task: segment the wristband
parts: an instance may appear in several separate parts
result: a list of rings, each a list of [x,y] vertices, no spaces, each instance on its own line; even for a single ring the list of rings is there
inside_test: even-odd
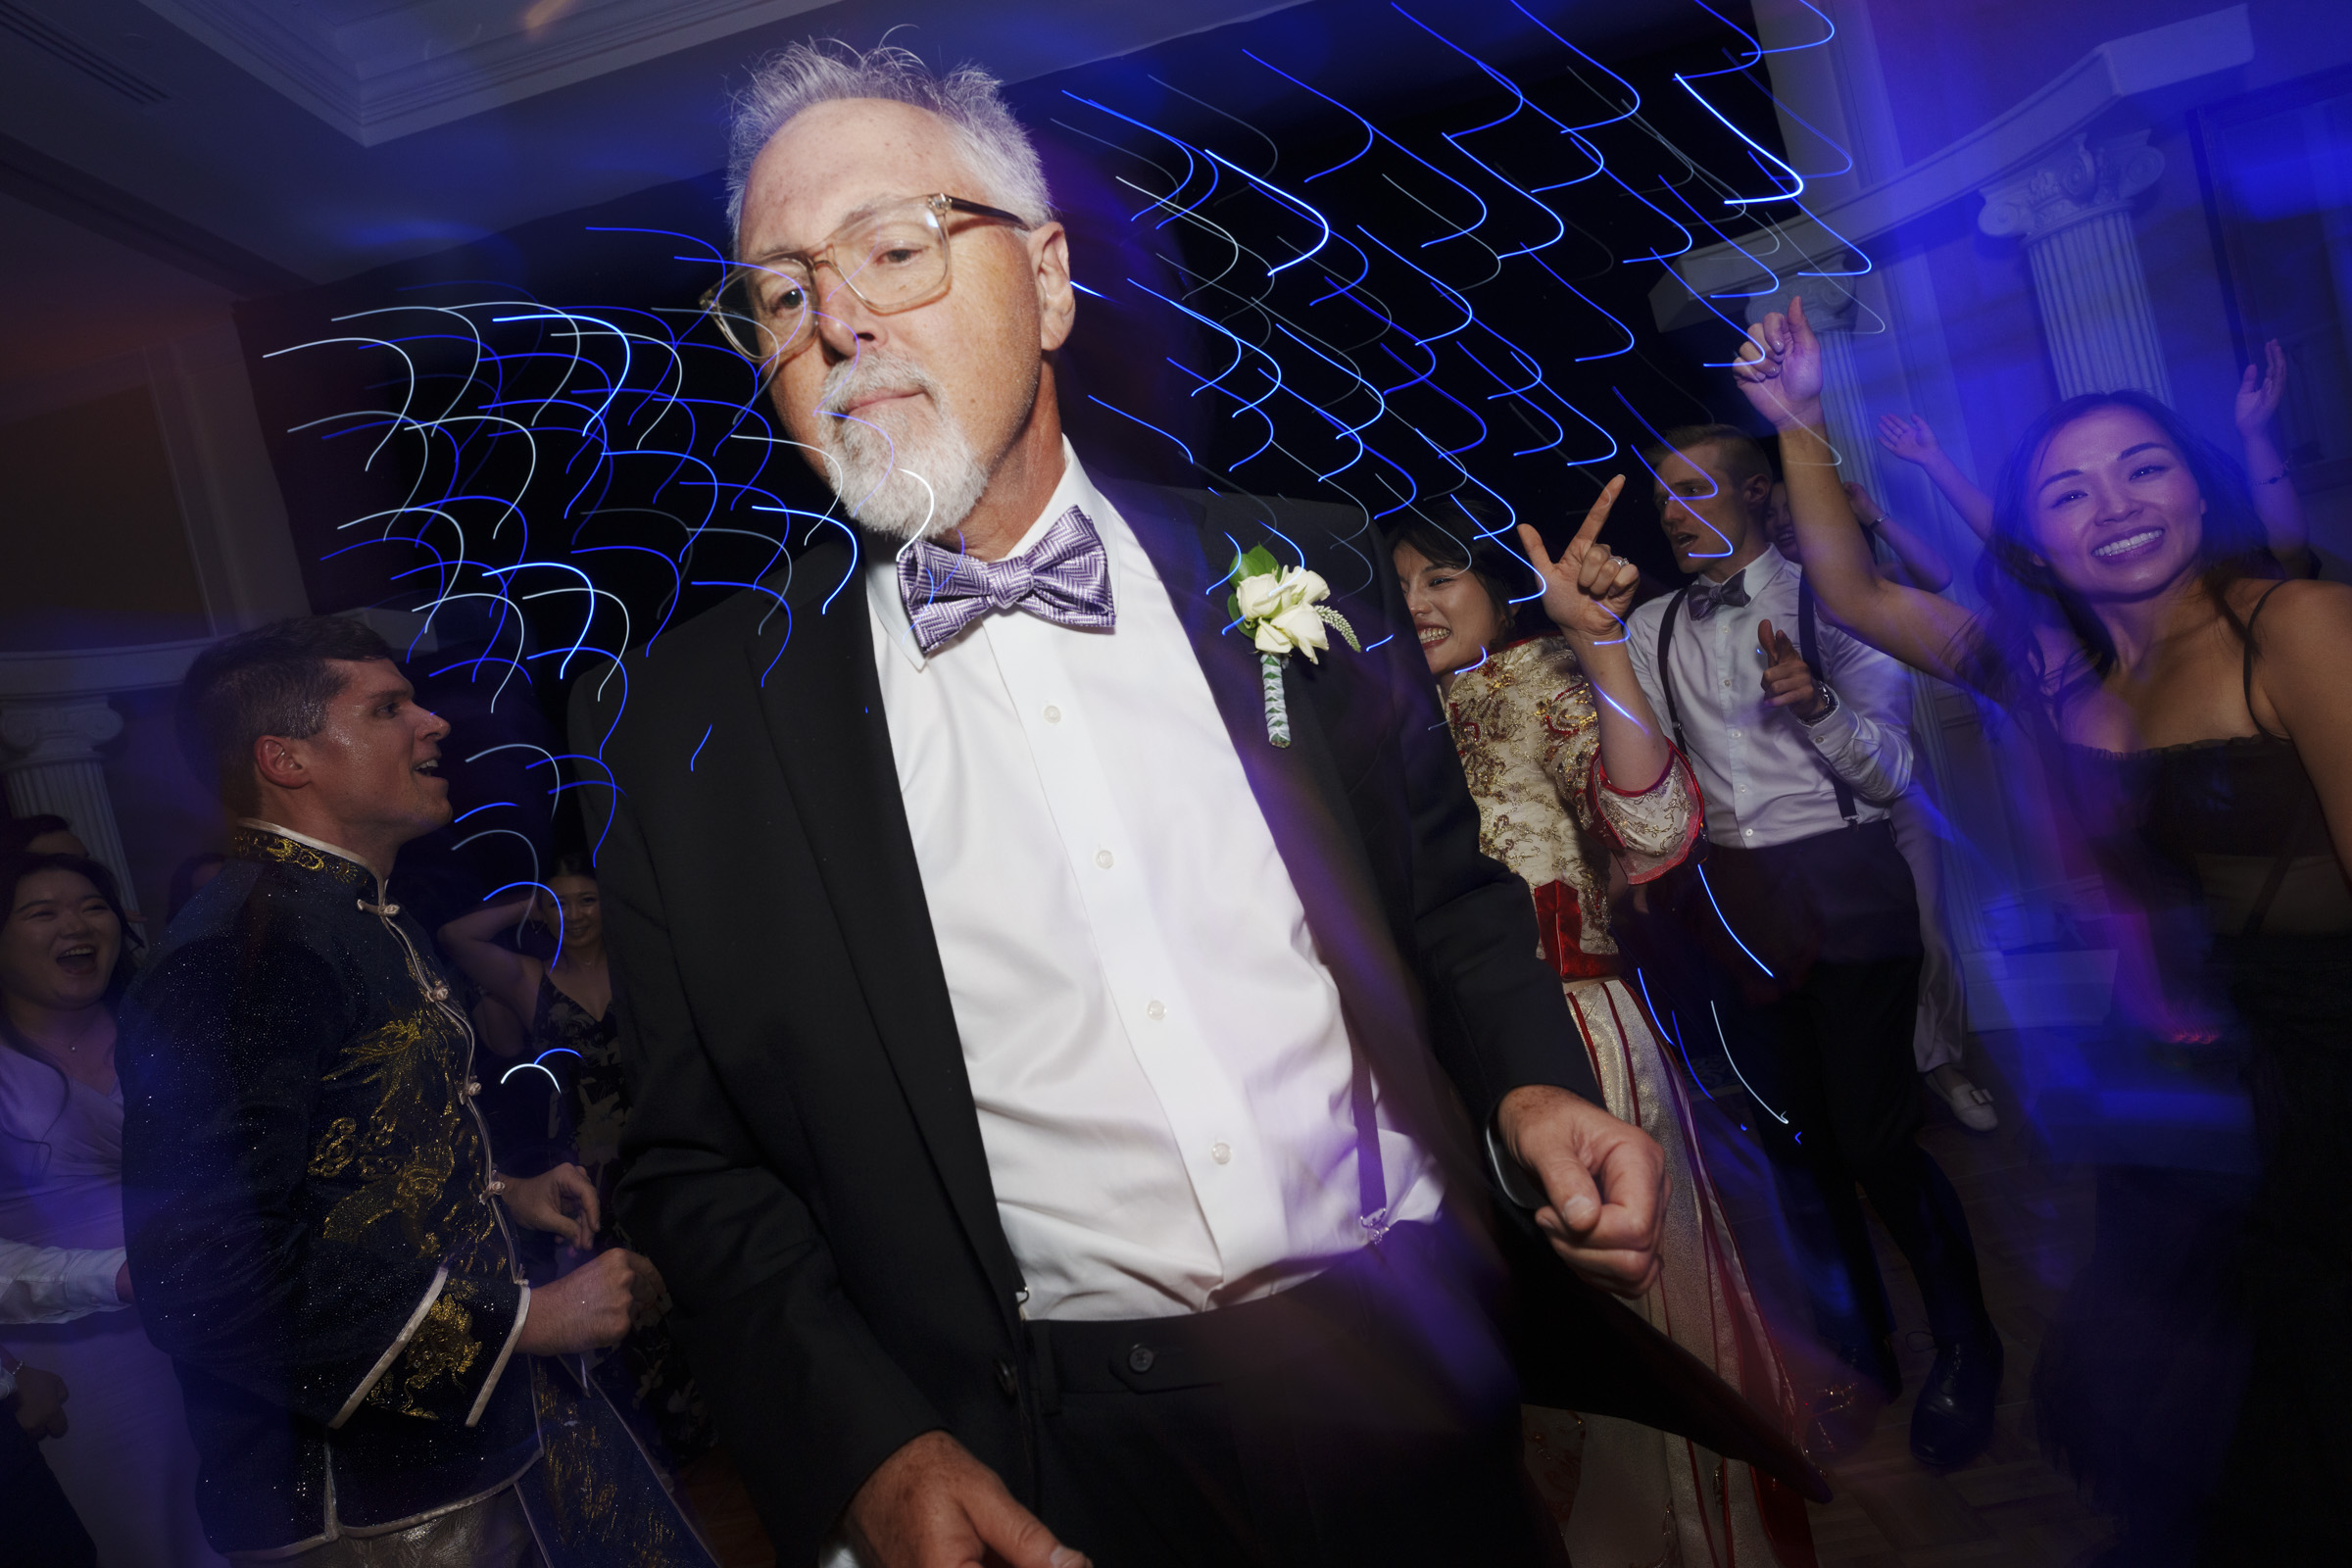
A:
[[[1835,714],[1840,706],[1835,690],[1825,684],[1817,684],[1817,689],[1827,704],[1819,714],[1811,718],[1799,717],[1799,722],[1809,729],[1815,728]]]

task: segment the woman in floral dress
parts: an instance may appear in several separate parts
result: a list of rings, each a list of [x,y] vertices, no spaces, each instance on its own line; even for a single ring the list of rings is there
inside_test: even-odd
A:
[[[619,1059],[612,985],[602,935],[600,895],[589,856],[573,853],[558,858],[544,885],[515,900],[478,909],[442,927],[437,936],[452,961],[487,995],[529,1024],[525,1062],[544,1069],[560,1090],[550,1108],[548,1149],[529,1151],[541,1164],[548,1158],[577,1160],[597,1186],[601,1210],[597,1249],[628,1246],[612,1202],[630,1102]],[[632,1331],[617,1352],[623,1388],[658,1436],[662,1458],[674,1470],[690,1464],[713,1446],[710,1418],[666,1324],[656,1322]],[[519,916],[541,924],[557,947],[551,963],[516,951],[496,940],[515,927]]]
[[[1494,540],[1417,520],[1393,536],[1393,557],[1430,669],[1440,682],[1457,748],[1482,818],[1482,848],[1530,884],[1544,956],[1556,970],[1610,1112],[1642,1127],[1666,1152],[1671,1180],[1659,1279],[1632,1305],[1761,1407],[1794,1417],[1791,1390],[1766,1336],[1691,1123],[1686,1067],[1620,972],[1608,916],[1611,883],[1646,883],[1682,863],[1701,835],[1704,802],[1687,763],[1667,742],[1634,675],[1621,625],[1640,573],[1596,541],[1621,481],[1613,480],[1557,562],[1531,527],[1518,530],[1524,560]],[[1672,1436],[1616,1418],[1529,1409],[1529,1457],[1576,1561],[1633,1565],[1776,1563],[1792,1568],[1815,1562],[1802,1499],[1768,1478]],[[1538,595],[1555,634],[1513,641],[1511,598]]]

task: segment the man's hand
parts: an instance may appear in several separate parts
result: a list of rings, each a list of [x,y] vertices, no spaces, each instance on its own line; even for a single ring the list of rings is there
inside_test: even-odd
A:
[[[15,1373],[16,1392],[12,1398],[18,1425],[36,1440],[65,1437],[69,1429],[63,1407],[70,1396],[64,1380],[54,1373],[26,1364],[20,1364]]]
[[[2243,437],[2263,430],[2270,424],[2282,396],[2287,374],[2287,362],[2278,342],[2275,339],[2266,342],[2264,365],[2245,367],[2234,401],[2233,416],[2235,426]]]
[[[664,1291],[660,1277],[649,1259],[629,1251],[613,1249],[550,1284],[533,1290],[517,1348],[526,1354],[549,1355],[572,1354],[618,1345],[630,1329],[660,1317]]]
[[[855,1494],[843,1517],[847,1535],[864,1568],[1089,1568],[1089,1559],[1076,1550],[1060,1545],[1048,1528],[1012,1497],[997,1475],[944,1432],[930,1432],[908,1442],[881,1464]]]
[[[600,1224],[599,1201],[595,1187],[582,1168],[565,1162],[530,1179],[504,1178],[504,1200],[514,1219],[531,1228],[556,1234],[583,1251],[591,1250]]]
[[[1656,1283],[1660,1268],[1657,1252],[1668,1182],[1663,1152],[1644,1132],[1567,1091],[1549,1086],[1522,1086],[1506,1095],[1496,1112],[1496,1124],[1508,1151],[1540,1180],[1550,1202],[1535,1215],[1558,1255],[1587,1282],[1621,1296],[1639,1297]]]
[[[1776,632],[1768,618],[1759,625],[1759,646],[1769,662],[1760,682],[1769,707],[1793,709],[1800,721],[1815,722],[1826,715],[1827,702],[1811,670],[1785,632]]]
[[[1521,522],[1518,532],[1527,557],[1544,581],[1544,610],[1555,625],[1570,637],[1589,642],[1618,639],[1624,634],[1624,616],[1640,579],[1639,566],[1615,555],[1596,538],[1625,483],[1622,473],[1609,480],[1560,558],[1552,559],[1534,526]]]
[[[1806,320],[1800,296],[1791,295],[1788,314],[1771,313],[1755,325],[1736,356],[1735,377],[1752,405],[1780,431],[1819,425],[1822,421],[1823,358],[1820,343]]]

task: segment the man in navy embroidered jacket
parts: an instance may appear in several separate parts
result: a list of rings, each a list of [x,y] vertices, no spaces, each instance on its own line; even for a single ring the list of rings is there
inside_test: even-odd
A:
[[[184,911],[126,998],[121,1022],[127,1256],[149,1334],[175,1360],[202,1462],[198,1501],[209,1539],[221,1551],[301,1555],[339,1541],[427,1526],[457,1531],[466,1509],[504,1509],[484,1535],[529,1546],[513,1485],[542,1453],[527,1358],[612,1345],[657,1299],[659,1281],[643,1258],[614,1250],[535,1293],[522,1276],[512,1228],[521,1222],[590,1246],[596,1221],[594,1188],[574,1165],[526,1180],[499,1178],[474,1102],[473,1036],[418,924],[395,903],[386,883],[399,845],[449,820],[448,789],[436,766],[446,723],[417,706],[383,641],[354,621],[326,617],[246,632],[200,655],[181,695],[183,736],[239,815],[228,863]]]

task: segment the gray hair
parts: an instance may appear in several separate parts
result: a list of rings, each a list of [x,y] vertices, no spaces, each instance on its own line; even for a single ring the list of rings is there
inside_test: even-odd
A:
[[[861,54],[837,40],[799,42],[759,62],[733,105],[726,181],[729,234],[739,234],[744,195],[753,164],[771,138],[800,113],[826,102],[864,98],[906,103],[930,111],[945,121],[982,189],[971,196],[1007,209],[1033,226],[1051,220],[1053,208],[1038,155],[1028,136],[1003,100],[998,79],[968,63],[941,77],[909,50],[886,44]]]

